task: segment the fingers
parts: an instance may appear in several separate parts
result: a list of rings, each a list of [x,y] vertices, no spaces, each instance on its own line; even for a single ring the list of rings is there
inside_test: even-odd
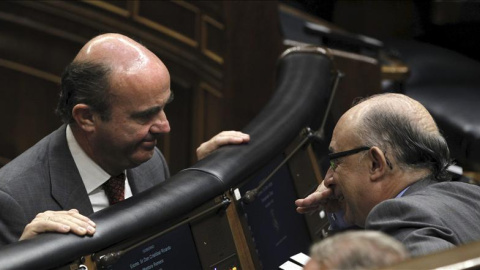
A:
[[[318,190],[309,195],[305,198],[296,200],[295,203],[297,207],[297,212],[302,213],[311,213],[311,212],[319,210],[320,207],[325,205],[325,204],[327,200],[329,196],[330,198],[332,191],[329,189],[328,189],[320,191]]]
[[[223,131],[212,138],[221,142],[221,141],[244,142],[249,141],[250,137],[249,135],[239,131]]]
[[[47,232],[67,233],[70,232],[81,236],[86,235],[94,235],[96,224],[87,217],[80,214],[76,208],[68,211],[48,211],[38,214],[25,228],[20,239],[21,240],[32,238],[39,234]]]
[[[321,210],[319,205],[316,206],[306,207],[297,207],[296,210],[298,213],[303,214],[313,214]]]
[[[303,199],[298,199],[295,201],[296,207],[297,205],[296,211],[301,214],[310,213],[317,211],[319,211],[321,207],[328,212],[332,212],[336,211],[340,208],[340,204],[337,198],[335,198],[333,194],[333,189],[325,187],[322,182],[319,186],[316,191],[309,195]]]
[[[204,158],[220,147],[224,145],[231,144],[239,144],[248,142],[250,139],[250,135],[237,131],[223,131],[212,138],[208,141],[203,143],[197,148],[196,152],[198,161]]]

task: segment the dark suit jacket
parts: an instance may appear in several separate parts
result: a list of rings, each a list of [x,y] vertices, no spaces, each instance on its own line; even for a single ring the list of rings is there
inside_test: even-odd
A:
[[[82,214],[87,216],[94,212],[86,190],[68,147],[66,139],[66,125],[64,125],[46,137],[5,166],[0,169],[0,245],[17,241],[26,225],[34,219],[37,214],[49,210],[67,210],[75,208]],[[134,195],[163,181],[169,177],[168,167],[163,156],[156,148],[153,157],[148,161],[135,168],[127,170],[127,174],[132,191]]]
[[[404,243],[413,256],[422,255],[450,248],[473,241],[480,240],[480,187],[475,185],[461,182],[437,182],[430,179],[426,179],[413,183],[401,198],[387,200],[375,206],[369,214],[366,221],[366,229],[383,231]]]

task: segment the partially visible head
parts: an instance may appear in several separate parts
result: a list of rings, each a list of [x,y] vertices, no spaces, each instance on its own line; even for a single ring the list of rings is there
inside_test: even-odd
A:
[[[325,179],[325,185],[332,188],[336,197],[344,204],[346,221],[363,227],[368,214],[373,207],[385,199],[393,198],[403,189],[415,181],[430,175],[439,180],[448,179],[447,167],[450,163],[449,151],[445,140],[440,133],[432,117],[420,103],[404,95],[398,94],[381,94],[365,99],[346,112],[340,119],[335,127],[330,145],[331,152],[337,153],[361,147],[361,151],[353,153],[334,160],[334,169],[330,169]]]
[[[373,231],[348,231],[327,238],[315,244],[311,247],[310,254],[311,259],[303,269],[310,270],[347,269],[351,270],[370,269],[374,269],[401,262],[409,257],[407,250],[399,241],[381,232]]]
[[[170,90],[170,77],[167,69],[161,60],[149,50],[137,42],[123,35],[110,33],[97,36],[84,45],[73,61],[66,69],[63,76],[60,98],[57,110],[64,122],[72,125],[77,139],[89,156],[108,172],[112,173],[137,166],[151,158],[155,147],[158,134],[170,132],[170,127],[163,109],[173,96]],[[83,140],[78,134],[82,134],[87,139]]]

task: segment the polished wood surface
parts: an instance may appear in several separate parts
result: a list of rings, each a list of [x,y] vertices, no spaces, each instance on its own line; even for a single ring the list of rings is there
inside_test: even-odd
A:
[[[410,270],[419,269],[457,270],[470,269],[480,269],[480,241],[468,244],[451,249],[436,253],[411,259],[404,262],[387,267],[384,269],[412,269]]]

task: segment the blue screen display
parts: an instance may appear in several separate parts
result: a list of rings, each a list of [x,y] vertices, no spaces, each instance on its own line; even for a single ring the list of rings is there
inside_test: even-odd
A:
[[[246,215],[247,222],[253,238],[263,269],[276,269],[285,262],[292,256],[300,252],[307,254],[311,244],[311,240],[304,217],[296,212],[296,207],[294,202],[297,198],[292,176],[287,164],[281,167],[263,187],[259,192],[256,198],[253,202],[248,204],[242,203],[242,206]],[[283,160],[283,156],[279,156],[273,160],[258,173],[254,176],[252,180],[240,188],[241,194],[258,186],[260,182],[272,172]]]
[[[202,269],[197,253],[189,224],[184,224],[132,250],[123,255],[115,264],[108,267],[108,269],[133,270],[151,270],[184,269]]]

